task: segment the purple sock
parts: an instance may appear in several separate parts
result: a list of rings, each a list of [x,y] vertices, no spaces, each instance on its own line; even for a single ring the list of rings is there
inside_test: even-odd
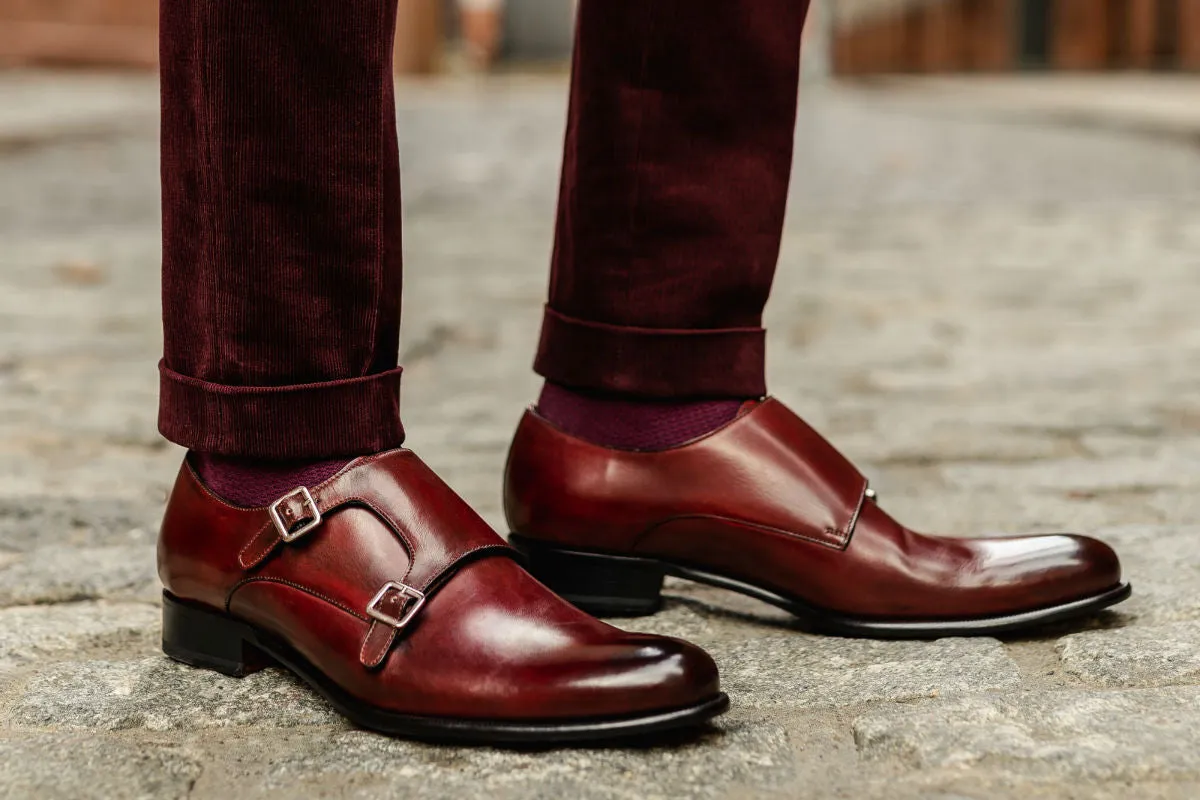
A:
[[[547,382],[544,386],[537,405],[538,413],[569,434],[599,445],[620,449],[643,450],[665,450],[685,443],[712,431],[735,418],[746,401],[734,399],[683,402],[643,401],[581,393]]]
[[[210,491],[234,505],[245,507],[259,507],[269,505],[291,491],[302,486],[311,488],[333,476],[353,459],[344,458],[307,462],[283,462],[235,458],[192,452],[190,456],[191,463],[203,483]]]

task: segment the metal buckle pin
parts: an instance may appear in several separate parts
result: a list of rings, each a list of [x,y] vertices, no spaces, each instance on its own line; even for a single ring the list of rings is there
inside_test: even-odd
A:
[[[290,492],[274,502],[269,508],[269,514],[282,540],[286,543],[291,543],[317,528],[322,523],[322,515],[307,487],[300,487]],[[301,506],[307,512],[311,512],[311,520],[294,530],[290,529],[281,516],[280,507],[283,503],[298,496],[301,500]]]
[[[421,591],[400,582],[391,581],[384,585],[374,597],[366,609],[366,613],[372,618],[397,630],[403,629],[415,616],[419,612],[426,600],[426,595]],[[385,613],[381,607],[383,601],[391,591],[395,591],[412,601],[410,606],[400,618]]]

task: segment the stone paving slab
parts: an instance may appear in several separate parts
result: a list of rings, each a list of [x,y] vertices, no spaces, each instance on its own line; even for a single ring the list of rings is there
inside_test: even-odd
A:
[[[99,599],[157,601],[162,589],[157,577],[155,548],[152,544],[102,547],[82,547],[60,546],[39,548],[24,554],[8,557],[8,563],[0,559],[0,607],[8,606],[74,602]]]
[[[15,798],[50,797],[66,797],[105,800],[124,798],[131,800],[161,800],[187,797],[204,769],[197,755],[186,748],[173,745],[147,745],[143,743],[58,733],[22,733],[16,734],[0,733],[0,786],[7,796]]]
[[[795,773],[787,733],[777,725],[763,721],[723,722],[713,733],[694,741],[652,749],[611,748],[607,749],[517,752],[478,748],[447,749],[396,741],[357,732],[343,732],[302,740],[268,767],[262,781],[263,794],[294,792],[305,794],[311,782],[339,785],[369,775],[372,784],[342,796],[367,797],[387,786],[406,786],[416,796],[450,799],[471,796],[551,798],[582,796],[633,800],[646,797],[722,797],[734,786],[758,792],[784,788]]]
[[[1066,636],[1059,640],[1056,648],[1067,673],[1085,683],[1108,687],[1184,685],[1200,683],[1200,621],[1187,621],[1162,625],[1091,631]]]
[[[286,673],[270,669],[239,679],[187,667],[158,656],[136,661],[59,662],[35,673],[8,711],[8,724],[18,726],[119,730],[137,728],[158,731],[253,725],[287,727],[340,724],[342,719],[321,699]]]
[[[1181,524],[1161,527],[1136,526],[1104,532],[1103,537],[1121,553],[1126,573],[1137,586],[1134,596],[1115,611],[1120,619],[1139,625],[1157,625],[1161,623],[1200,619],[1200,529],[1196,525]]]
[[[71,658],[114,651],[143,652],[157,644],[160,610],[149,605],[125,603],[91,602],[48,606],[29,606],[0,609],[0,673],[51,659]]]
[[[753,638],[731,648],[710,647],[721,667],[723,681],[732,698],[746,707],[789,709],[830,708],[884,701],[906,701],[928,696],[1015,688],[1021,682],[1018,669],[998,641],[986,639],[943,640],[934,642],[888,642],[791,635]]]
[[[161,516],[161,508],[141,500],[136,501],[98,498],[84,498],[41,493],[0,499],[0,551],[24,552],[49,546],[89,548],[93,547],[154,545]]]
[[[869,712],[853,722],[855,741],[865,759],[896,758],[917,769],[966,768],[1013,772],[1021,775],[1068,779],[1131,780],[1196,779],[1200,772],[1200,728],[1195,723],[1200,706],[1200,689],[1195,686],[1156,690],[1132,690],[1124,692],[1071,691],[980,696],[930,702],[911,707],[895,706]]]

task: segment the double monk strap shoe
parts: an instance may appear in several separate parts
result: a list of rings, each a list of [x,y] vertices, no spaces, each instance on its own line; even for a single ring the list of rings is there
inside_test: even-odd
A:
[[[1098,539],[1068,534],[997,538],[957,538],[922,535],[903,526],[881,509],[865,477],[836,449],[778,400],[771,398],[745,406],[737,418],[709,434],[673,449],[650,452],[605,448],[568,435],[530,409],[518,427],[506,469],[505,503],[514,545],[528,556],[532,573],[579,607],[600,615],[646,615],[659,609],[664,576],[670,575],[747,594],[790,611],[817,630],[843,635],[895,638],[919,638],[1011,632],[1094,613],[1130,596],[1116,554]]]
[[[168,506],[159,543],[159,571],[165,586],[163,646],[168,657],[237,677],[271,665],[294,672],[355,724],[390,734],[428,740],[488,743],[556,743],[610,739],[696,726],[727,708],[713,660],[700,648],[672,638],[625,633],[593,618],[553,594],[523,568],[516,553],[411,451],[400,449],[357,460],[322,485],[298,488],[264,509],[232,507],[208,491],[186,463],[181,471]]]

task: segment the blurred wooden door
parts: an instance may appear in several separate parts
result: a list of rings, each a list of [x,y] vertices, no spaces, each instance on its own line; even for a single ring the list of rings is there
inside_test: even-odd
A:
[[[157,37],[158,0],[0,0],[0,62],[13,64],[42,63],[152,66],[157,63],[158,50]]]
[[[0,0],[0,64],[59,64],[110,66],[155,67],[158,57],[157,29],[159,0]],[[437,69],[444,30],[440,0],[399,0],[396,43],[396,70],[405,73],[428,73]]]
[[[1200,70],[1200,0],[1178,0],[1178,57],[1180,67],[1187,70]]]
[[[1053,67],[1066,70],[1099,70],[1108,66],[1110,53],[1110,17],[1109,4],[1104,0],[1056,0],[1052,7],[1051,29],[1052,33],[1051,56]]]

